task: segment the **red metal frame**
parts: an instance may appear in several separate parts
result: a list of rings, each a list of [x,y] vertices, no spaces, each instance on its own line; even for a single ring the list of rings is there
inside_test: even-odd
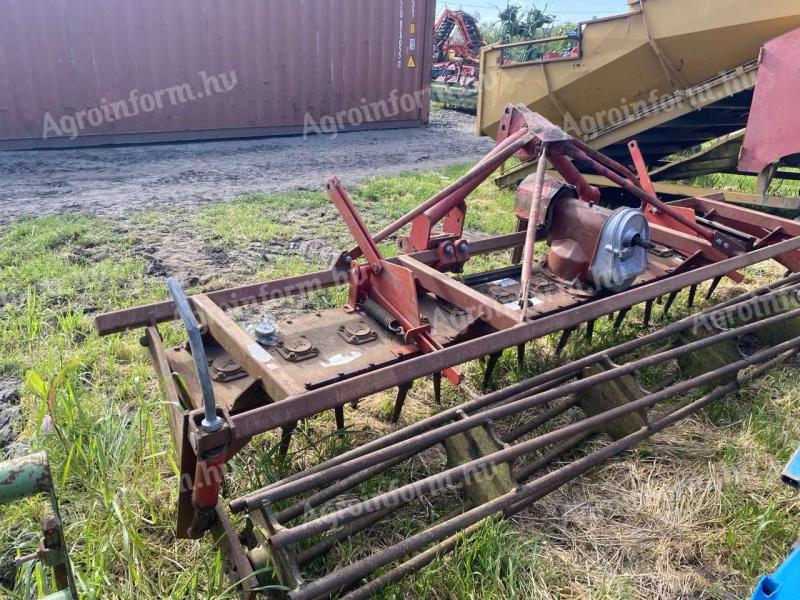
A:
[[[800,95],[800,78],[797,71],[800,60],[800,28],[773,40],[764,45],[760,54],[757,81],[738,167],[740,172],[761,174],[773,164],[792,155],[800,154],[800,113],[797,109],[797,100]]]
[[[483,41],[480,37],[476,40],[470,31],[464,18],[464,12],[450,9],[444,9],[436,21],[434,32],[439,32],[448,17],[452,17],[454,21],[454,26],[458,28],[466,43],[457,43],[452,40],[452,31],[444,41],[440,47],[435,47],[437,54],[437,58],[444,60],[448,60],[452,57],[449,56],[451,49],[454,53],[454,58],[479,59],[479,54],[475,53],[471,45],[477,42],[479,46],[484,46]],[[477,30],[478,26],[476,21],[474,24]]]
[[[365,257],[370,268],[366,269],[355,260],[351,265],[350,309],[355,310],[366,298],[371,298],[398,320],[403,329],[405,341],[409,343],[415,343],[424,354],[440,350],[441,346],[430,335],[430,325],[422,322],[419,305],[416,285],[412,271],[402,266],[384,261],[379,249],[369,233],[341,182],[335,176],[328,184],[327,189],[332,200]],[[446,368],[442,373],[456,386],[461,384],[461,376],[454,368]]]
[[[506,107],[497,147],[464,176],[372,237],[342,184],[335,178],[328,183],[328,193],[358,245],[340,258],[340,269],[199,296],[189,299],[213,342],[222,347],[266,393],[269,401],[235,414],[220,408],[225,424],[219,432],[207,433],[198,426],[203,416],[202,410],[181,413],[170,365],[155,324],[176,318],[172,302],[97,317],[98,330],[105,334],[137,326],[148,326],[146,341],[170,402],[171,425],[181,448],[181,471],[195,485],[180,495],[179,532],[195,536],[197,516],[212,507],[219,495],[219,486],[198,481],[201,472],[216,471],[256,435],[277,427],[290,428],[300,420],[427,375],[444,373],[455,385],[461,381],[455,366],[525,343],[555,331],[564,330],[692,286],[733,273],[746,266],[775,257],[795,272],[800,269],[800,224],[706,199],[694,199],[666,204],[647,191],[634,173],[566,135],[563,131],[523,107]],[[691,258],[674,271],[666,270],[622,293],[589,299],[520,323],[506,306],[440,271],[457,267],[470,255],[520,247],[525,242],[525,232],[468,243],[466,249],[456,248],[455,263],[446,248],[461,244],[466,197],[510,156],[530,158],[543,153],[586,202],[595,200],[597,190],[587,183],[569,159],[579,161],[616,182],[667,217],[688,228],[692,233],[653,224],[653,239]],[[224,312],[226,308],[262,301],[276,291],[289,295],[349,283],[350,289],[348,311],[360,311],[369,299],[402,325],[405,343],[415,345],[404,358],[332,383],[305,388],[255,347],[252,339]],[[465,312],[474,321],[484,321],[480,332],[443,347],[431,336],[431,324],[423,319],[419,306],[431,294]],[[377,244],[410,223],[417,234],[408,244],[417,253],[385,260]],[[736,240],[711,226],[723,229],[737,228],[743,234]],[[689,218],[686,210],[702,212],[704,225]],[[433,233],[435,224],[445,221],[442,237]]]

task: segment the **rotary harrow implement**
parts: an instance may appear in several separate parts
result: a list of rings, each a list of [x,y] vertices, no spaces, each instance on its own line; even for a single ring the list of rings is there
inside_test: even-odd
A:
[[[430,562],[488,519],[512,515],[591,468],[691,414],[796,353],[800,342],[798,291],[800,281],[800,223],[733,206],[706,196],[665,203],[654,194],[637,144],[629,146],[635,172],[588,147],[522,106],[505,108],[496,147],[462,177],[378,233],[371,235],[339,179],[331,179],[326,189],[356,243],[327,271],[187,297],[174,279],[168,282],[173,300],[98,316],[95,323],[102,335],[140,328],[163,389],[182,474],[177,513],[177,536],[197,539],[210,531],[227,559],[231,578],[251,597],[259,590],[296,600],[337,596],[362,599]],[[515,348],[522,363],[528,342],[559,332],[558,353],[582,325],[591,340],[596,320],[609,317],[618,329],[634,306],[642,304],[645,324],[668,314],[683,289],[690,309],[701,292],[710,299],[723,277],[742,282],[741,269],[773,259],[790,271],[785,278],[629,342],[459,405],[235,499],[222,498],[226,464],[261,433],[280,429],[284,453],[299,422],[331,409],[344,429],[344,406],[397,387],[392,420],[397,421],[414,380],[432,375],[436,403],[441,403],[442,378],[459,387],[463,363],[485,358],[485,387],[503,350]],[[539,169],[518,188],[515,232],[472,241],[463,229],[470,194],[511,157],[538,161]],[[404,540],[325,572],[329,556],[421,499],[447,504],[447,514]],[[233,317],[234,309],[335,286],[348,288],[344,306],[282,320],[262,319],[246,327]],[[419,453],[443,451],[446,461],[439,472],[409,479],[407,484],[383,494],[369,493],[387,473],[408,473],[404,466]],[[642,201],[640,206],[611,209],[598,205],[599,191],[587,183],[578,168],[606,177]],[[189,341],[175,348],[164,347],[158,324],[181,319]],[[487,271],[474,270],[473,256],[492,255],[505,264]],[[400,255],[384,258],[378,243],[396,238]],[[653,368],[674,363],[670,376],[651,383]],[[559,181],[545,177],[548,162],[562,177]],[[553,470],[553,461],[573,460]]]

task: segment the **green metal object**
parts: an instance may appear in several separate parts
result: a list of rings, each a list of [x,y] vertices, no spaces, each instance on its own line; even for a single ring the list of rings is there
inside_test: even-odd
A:
[[[0,463],[0,504],[6,504],[42,493],[49,493],[52,488],[52,484],[47,457],[43,452],[33,455]]]
[[[63,529],[57,499],[53,485],[47,455],[43,452],[0,463],[0,505],[19,501],[46,493],[50,499],[51,513],[44,516],[42,522],[43,536],[35,553],[15,559],[15,563],[18,567],[26,562],[39,561],[53,569],[54,578],[58,591],[46,596],[44,600],[77,600],[78,596],[63,535]]]
[[[73,596],[70,590],[60,590],[56,592],[48,595],[42,598],[42,600],[71,600],[76,596]]]
[[[454,107],[464,111],[475,113],[477,110],[478,98],[478,92],[476,86],[463,86],[457,83],[444,83],[437,81],[431,82],[431,101],[440,103],[447,107]]]
[[[581,391],[577,396],[580,406],[589,418],[622,406],[645,397],[647,393],[633,375],[625,375],[608,382],[596,385]],[[621,417],[599,429],[598,433],[605,433],[615,440],[619,440],[633,434],[646,426],[645,413],[634,413]],[[582,377],[589,377],[619,366],[608,360],[603,363],[588,368],[583,371]]]

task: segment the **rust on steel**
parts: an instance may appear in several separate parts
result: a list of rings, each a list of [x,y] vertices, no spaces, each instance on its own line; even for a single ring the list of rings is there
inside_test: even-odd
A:
[[[346,284],[348,279],[346,270],[336,268],[328,270],[209,292],[204,295],[218,305],[228,310],[280,298],[301,294]],[[177,320],[178,316],[173,301],[165,301],[111,312],[96,316],[94,322],[99,335],[107,335]],[[475,255],[486,254],[520,245],[524,242],[524,234],[513,233],[475,241],[471,245],[471,253]],[[425,264],[433,264],[436,260],[436,251],[425,251],[409,255]],[[398,260],[394,257],[386,260],[393,262]],[[191,295],[188,302],[192,303]]]
[[[665,407],[667,411],[653,416],[646,424],[632,424],[613,438],[613,442],[565,466],[549,472],[529,467],[515,473],[527,473],[513,490],[496,489],[476,504],[469,506],[471,489],[481,479],[475,476],[464,486],[464,500],[468,508],[462,513],[439,521],[386,550],[382,550],[310,582],[305,582],[288,593],[291,599],[312,598],[353,584],[377,570],[407,555],[413,557],[344,597],[369,597],[390,581],[413,572],[428,562],[431,557],[452,549],[452,544],[446,543],[415,555],[425,547],[446,540],[456,532],[470,533],[472,526],[495,514],[510,516],[598,464],[685,418],[795,355],[800,347],[800,338],[790,336],[786,340],[729,364],[650,394],[645,391],[632,401],[625,401],[624,393],[614,408],[598,412],[571,424],[507,448],[500,448],[491,444],[481,444],[483,455],[474,460],[445,470],[392,491],[376,496],[294,527],[275,530],[268,539],[271,548],[289,547],[314,533],[324,533],[349,522],[358,514],[360,526],[346,526],[331,534],[334,544],[370,527],[416,497],[430,495],[469,473],[487,473],[478,469],[481,464],[503,465],[531,453],[533,449],[555,445],[559,440],[574,439],[578,432],[600,434],[602,425],[618,421],[621,416],[662,404],[706,383],[719,380],[726,374],[736,374],[734,378],[712,389],[698,400]],[[587,390],[597,384],[590,372],[577,380],[571,391]],[[635,367],[633,362],[627,368],[615,367],[608,381],[622,382]],[[795,307],[800,306],[795,285],[780,292]],[[711,344],[718,344],[734,338],[729,331],[712,336]],[[747,331],[760,331],[759,322],[747,324]],[[800,309],[796,309],[784,319],[796,320]],[[376,514],[375,519],[363,520],[364,511]],[[662,352],[649,357],[649,362],[662,359]],[[749,301],[746,294],[731,305]],[[268,504],[259,504],[262,513]],[[324,541],[318,546],[332,547]]]
[[[411,553],[416,555],[352,594],[358,598],[430,559],[429,543],[450,549],[452,536],[498,513],[511,514],[588,468],[690,413],[685,406],[666,416],[652,410],[690,390],[717,385],[693,410],[735,388],[743,368],[767,368],[798,349],[794,324],[799,318],[800,225],[702,197],[663,203],[648,183],[618,161],[599,153],[522,106],[507,105],[502,114],[497,146],[470,171],[373,236],[340,180],[331,178],[327,191],[356,243],[331,270],[198,295],[187,299],[203,329],[202,354],[185,344],[165,349],[157,324],[176,319],[174,304],[165,302],[97,316],[96,326],[103,335],[140,327],[165,394],[182,476],[177,511],[177,536],[195,538],[212,529],[245,593],[274,582],[264,575],[269,570],[296,600],[334,593]],[[346,427],[344,405],[397,386],[393,420],[399,419],[413,380],[433,374],[435,397],[440,398],[442,377],[460,385],[459,364],[488,356],[483,382],[488,383],[504,349],[515,347],[522,364],[525,344],[554,332],[572,332],[585,322],[590,336],[596,319],[613,314],[619,326],[633,306],[645,303],[645,327],[657,298],[666,297],[665,315],[685,287],[693,304],[699,285],[709,281],[708,298],[725,276],[741,282],[741,269],[773,259],[785,265],[794,274],[647,335],[449,409],[231,501],[224,509],[221,469],[257,435],[280,428],[280,453],[288,453],[297,423],[326,411],[333,411],[337,428]],[[340,542],[364,532],[408,502],[439,492],[457,481],[465,487],[466,509],[400,544],[310,582],[303,571]],[[465,229],[470,194],[511,156],[522,160],[539,156],[553,165],[561,180],[546,176],[544,168],[517,191],[515,232],[473,241]],[[309,509],[321,508],[436,444],[445,444],[449,463],[444,470],[390,492],[319,517],[308,516]],[[271,336],[251,334],[247,313],[230,309],[335,286],[347,288],[343,304],[257,325]],[[636,372],[670,360],[681,361],[709,348],[733,359],[649,392],[633,384]],[[790,301],[780,312],[691,340],[687,333],[697,321],[730,318],[740,311]],[[575,161],[614,182],[641,200],[641,207],[599,207],[599,191],[576,169]],[[610,435],[613,443],[561,469],[528,483],[567,451],[579,451],[587,439]],[[759,333],[768,341],[761,350],[739,357],[740,348],[717,347]],[[397,235],[400,255],[386,259],[377,243],[408,225],[411,235]],[[625,363],[611,362],[646,346],[675,338],[672,346]],[[581,410],[586,418],[530,439],[536,429]],[[499,438],[493,425],[528,411],[537,413]],[[494,269],[475,269],[473,258],[486,253],[501,257]],[[233,526],[228,510],[247,519],[243,530]],[[222,425],[219,429],[205,426],[215,411]],[[545,253],[543,260],[533,260],[535,242]],[[210,407],[202,390],[211,386],[214,399]],[[638,146],[631,146],[634,162],[641,163]],[[516,464],[535,453],[533,462]],[[286,501],[275,513],[272,504]]]
[[[428,356],[416,358],[318,390],[305,393],[300,396],[253,410],[243,417],[233,417],[240,427],[241,435],[251,436],[346,403],[354,399],[362,398],[417,378],[432,374],[449,366],[456,365],[536,339],[554,331],[565,329],[593,319],[597,319],[627,307],[660,297],[667,293],[709,280],[792,251],[800,250],[800,238],[794,238],[785,242],[641,287],[595,302],[527,323],[468,342],[449,347]]]

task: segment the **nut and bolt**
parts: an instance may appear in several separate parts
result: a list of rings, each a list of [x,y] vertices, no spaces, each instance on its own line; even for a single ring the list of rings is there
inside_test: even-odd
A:
[[[252,328],[253,336],[258,343],[267,346],[275,346],[278,342],[278,337],[279,329],[275,320],[270,317],[266,317],[262,322],[255,324]]]

